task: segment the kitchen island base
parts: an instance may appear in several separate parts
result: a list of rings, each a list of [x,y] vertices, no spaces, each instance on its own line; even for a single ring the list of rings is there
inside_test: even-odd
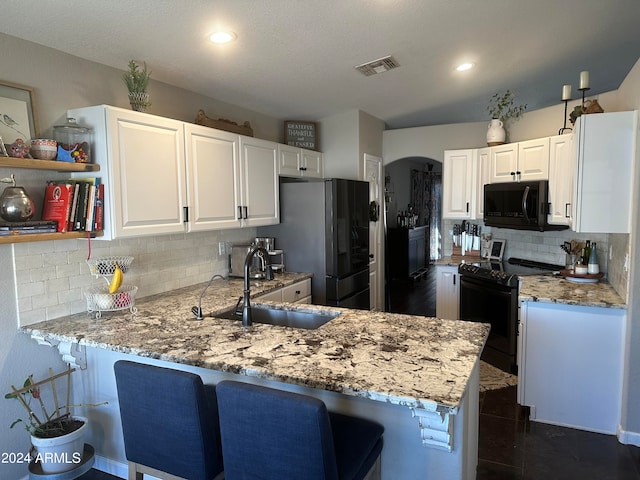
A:
[[[450,422],[451,450],[423,443],[422,436],[428,436],[429,425],[424,424],[424,417],[412,414],[412,408],[379,401],[260,378],[256,376],[239,375],[95,348],[86,348],[87,368],[75,380],[75,394],[81,396],[85,402],[108,401],[108,405],[94,409],[85,409],[83,414],[90,418],[90,429],[88,441],[94,445],[96,452],[95,468],[123,478],[128,477],[113,365],[117,360],[124,359],[188,371],[199,374],[205,383],[215,384],[222,380],[243,381],[308,395],[321,399],[330,411],[370,419],[380,423],[384,426],[384,446],[382,452],[382,480],[442,479],[453,480],[471,480],[476,478],[478,443],[478,419],[479,363],[475,365],[464,396],[456,413],[441,413],[434,416]],[[424,413],[423,409],[413,409],[417,414]],[[434,414],[426,416],[433,422]]]

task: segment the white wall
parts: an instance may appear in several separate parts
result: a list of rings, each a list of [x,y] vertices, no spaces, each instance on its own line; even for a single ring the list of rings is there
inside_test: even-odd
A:
[[[633,267],[630,272],[629,287],[628,321],[623,398],[623,407],[621,429],[628,442],[640,446],[640,409],[636,406],[640,405],[640,259],[640,198],[640,136],[640,126],[637,132],[636,153],[635,157],[634,192],[632,204],[636,207],[633,211],[630,253],[630,263]],[[640,110],[640,59],[626,78],[619,90],[619,99],[621,109],[629,110],[634,109]]]

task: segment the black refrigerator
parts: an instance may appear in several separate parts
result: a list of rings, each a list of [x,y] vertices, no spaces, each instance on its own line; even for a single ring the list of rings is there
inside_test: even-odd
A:
[[[369,309],[369,182],[343,179],[330,179],[318,181],[299,181],[282,178],[280,186],[280,224],[257,228],[259,236],[275,237],[275,247],[284,251],[285,268],[289,271],[313,273],[312,284],[313,304],[362,309]]]

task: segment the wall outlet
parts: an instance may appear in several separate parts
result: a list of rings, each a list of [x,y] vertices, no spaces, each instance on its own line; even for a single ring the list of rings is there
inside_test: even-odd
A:
[[[227,254],[226,242],[219,242],[218,246],[219,248],[219,256],[223,256]]]

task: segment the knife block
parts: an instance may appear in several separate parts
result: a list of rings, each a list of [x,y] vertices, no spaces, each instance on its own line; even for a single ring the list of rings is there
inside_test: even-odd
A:
[[[461,247],[453,246],[452,255],[451,254],[452,259],[462,259],[476,261],[474,260],[481,261],[481,255],[480,250],[469,250],[465,252],[465,255],[462,255]]]

